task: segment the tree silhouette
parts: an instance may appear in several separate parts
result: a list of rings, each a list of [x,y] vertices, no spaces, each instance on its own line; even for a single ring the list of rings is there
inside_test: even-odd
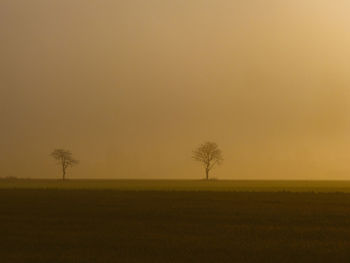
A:
[[[66,173],[66,169],[69,167],[73,167],[75,165],[79,163],[80,162],[72,157],[72,153],[70,151],[61,149],[55,149],[51,154],[52,157],[56,160],[58,165],[61,166],[62,170],[62,179],[65,180]]]
[[[223,160],[222,153],[217,144],[213,142],[204,142],[206,143],[200,145],[197,149],[193,151],[193,159],[200,162],[204,165],[206,176],[206,180],[210,179],[209,178],[209,172],[213,169],[215,165],[220,165]]]

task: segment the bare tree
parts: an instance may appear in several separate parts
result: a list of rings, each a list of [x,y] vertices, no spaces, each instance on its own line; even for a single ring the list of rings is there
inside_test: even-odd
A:
[[[209,178],[209,172],[213,169],[215,165],[219,165],[223,161],[222,152],[218,147],[217,143],[211,142],[205,142],[204,144],[200,145],[197,149],[193,151],[193,159],[200,162],[204,165],[205,169],[206,177],[207,181]]]
[[[51,155],[57,162],[57,164],[61,166],[62,170],[63,180],[65,180],[66,173],[66,169],[69,167],[73,167],[75,165],[79,163],[80,162],[72,157],[72,153],[70,151],[61,149],[55,149],[51,154]]]

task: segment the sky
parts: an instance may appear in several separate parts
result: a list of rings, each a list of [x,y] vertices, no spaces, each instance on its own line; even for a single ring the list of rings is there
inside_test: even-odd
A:
[[[59,179],[60,171],[49,155],[55,148],[69,149],[81,164],[68,171],[68,178],[118,178],[199,179],[205,176],[202,167],[191,159],[192,150],[205,141],[215,141],[223,151],[224,163],[214,170],[212,176],[220,179],[335,180],[350,179],[350,15],[350,2],[346,0],[160,0],[0,0],[0,177],[9,176]]]

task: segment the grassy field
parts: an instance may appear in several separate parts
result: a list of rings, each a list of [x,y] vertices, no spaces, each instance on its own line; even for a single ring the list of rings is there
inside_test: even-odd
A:
[[[10,180],[0,180],[0,189],[59,189],[82,190],[108,190],[131,191],[216,191],[220,192],[224,191],[237,192],[281,192],[285,191],[290,192],[339,192],[350,193],[350,181],[231,181],[219,180],[215,181],[195,180],[68,180],[64,181],[60,180],[27,180],[23,179],[19,180],[12,179]]]
[[[0,183],[0,262],[22,263],[59,262],[65,263],[78,262],[248,262],[350,262],[350,193],[335,193],[341,189],[348,189],[346,184],[331,183],[338,187],[330,189],[324,182],[310,183],[293,182],[290,186],[285,182],[230,182],[152,181],[144,183],[139,181],[98,181],[21,181]],[[281,190],[297,190],[301,192],[278,192]],[[312,188],[314,193],[305,191]]]

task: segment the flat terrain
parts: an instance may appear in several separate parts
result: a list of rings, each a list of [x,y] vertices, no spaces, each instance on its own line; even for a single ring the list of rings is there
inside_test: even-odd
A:
[[[91,180],[82,185],[88,190],[69,189],[75,182],[62,183],[60,189],[56,189],[49,183],[43,188],[37,187],[44,182],[31,181],[31,184],[14,189],[6,188],[2,182],[0,192],[0,262],[6,263],[47,262],[60,262],[64,263],[77,262],[161,262],[350,262],[350,194],[344,193],[270,192],[243,192],[201,191],[180,191],[178,186],[167,182],[157,182],[156,186],[163,183],[178,191],[125,191],[93,189]],[[143,189],[148,188],[141,182],[133,182]],[[206,187],[210,187],[218,182],[209,182]],[[107,182],[98,181],[97,185],[101,186]],[[120,186],[120,181],[113,184]],[[230,184],[226,189],[233,189]]]
[[[350,193],[350,181],[230,181],[220,180],[216,181],[194,180],[68,180],[64,181],[60,180],[0,180],[0,189],[45,189],[96,190],[140,191],[188,191],[192,192],[196,191],[235,192],[320,192],[335,192]]]

